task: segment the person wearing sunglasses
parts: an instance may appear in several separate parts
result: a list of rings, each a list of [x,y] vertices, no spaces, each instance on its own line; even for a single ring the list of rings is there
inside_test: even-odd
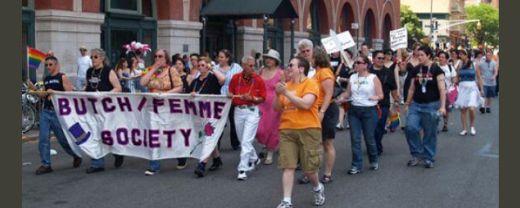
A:
[[[373,53],[373,65],[369,68],[369,72],[375,74],[378,78],[380,80],[384,95],[383,99],[378,102],[378,121],[375,132],[375,139],[378,151],[379,156],[383,153],[383,149],[382,140],[385,133],[385,128],[391,104],[390,101],[390,95],[392,96],[394,103],[394,108],[399,108],[399,103],[400,97],[397,86],[397,82],[395,78],[395,74],[393,70],[385,67],[384,62],[385,56],[383,51],[379,50]]]
[[[229,96],[232,97],[232,103],[234,106],[235,116],[234,116],[237,135],[241,145],[240,161],[237,168],[238,172],[237,180],[244,180],[248,178],[246,172],[254,170],[261,160],[256,153],[253,143],[258,127],[259,122],[261,115],[258,105],[265,101],[266,93],[265,84],[262,78],[255,73],[255,59],[251,56],[246,56],[242,58],[242,72],[234,75],[229,86]]]
[[[432,49],[427,46],[421,46],[418,50],[417,57],[419,61],[416,72],[411,75],[413,79],[409,91],[409,96],[405,104],[405,109],[408,113],[407,118],[406,133],[406,137],[412,159],[407,162],[407,166],[412,167],[416,166],[423,160],[425,168],[433,168],[436,154],[437,134],[437,129],[441,116],[446,114],[445,104],[446,100],[445,79],[443,70],[436,64],[432,62],[433,54]]]
[[[72,91],[74,87],[73,87],[72,83],[65,74],[61,73],[57,58],[53,56],[45,57],[45,67],[49,73],[44,79],[44,92],[38,95],[44,99],[43,107],[40,113],[40,119],[39,140],[38,144],[40,157],[42,165],[36,170],[36,175],[39,175],[49,173],[53,171],[51,167],[50,142],[50,131],[52,130],[58,141],[67,154],[73,157],[73,167],[75,168],[79,167],[82,162],[82,158],[74,153],[71,148],[62,129],[53,105],[51,100],[51,96],[54,91]]]
[[[204,94],[221,95],[221,86],[224,82],[226,78],[223,74],[215,73],[211,73],[210,63],[212,62],[206,57],[200,56],[197,64],[200,75],[192,81],[189,90],[192,96],[195,96],[199,94]],[[201,159],[193,173],[199,178],[206,176],[206,165],[211,157],[213,159],[213,163],[209,170],[210,171],[215,171],[219,169],[223,164],[222,160],[221,160],[218,146],[216,146],[212,152],[210,157]],[[222,139],[222,135],[219,139]]]
[[[484,94],[481,74],[479,66],[473,63],[465,50],[460,50],[458,54],[462,62],[461,67],[458,73],[458,94],[455,106],[461,109],[461,114],[462,130],[459,134],[463,136],[467,135],[467,124],[468,110],[469,112],[469,119],[470,135],[476,135],[476,130],[474,126],[475,116],[475,110],[479,107],[480,103],[480,97],[485,95]]]
[[[280,136],[278,166],[282,171],[283,199],[277,208],[288,208],[292,207],[291,199],[296,167],[299,161],[302,170],[313,186],[314,202],[314,206],[322,206],[325,202],[325,198],[324,185],[319,181],[318,174],[321,161],[320,156],[322,151],[321,124],[317,101],[320,91],[320,87],[316,80],[307,77],[310,68],[310,64],[305,58],[298,56],[290,60],[286,72],[288,82],[279,82],[276,86],[275,90],[277,95],[273,104],[274,109],[282,113],[279,129]]]
[[[218,52],[218,65],[214,66],[212,71],[214,74],[219,76],[223,75],[227,78],[222,82],[221,93],[223,95],[227,95],[229,91],[229,85],[232,78],[236,74],[242,72],[242,67],[238,64],[232,62],[231,52],[227,49],[223,49]],[[229,112],[228,117],[230,125],[230,142],[233,150],[238,150],[240,147],[240,142],[237,135],[235,128],[234,110],[234,106],[232,106]],[[220,141],[219,144],[220,147]]]
[[[183,83],[179,74],[179,73],[175,67],[171,67],[171,62],[170,57],[168,53],[165,49],[158,49],[154,55],[154,61],[153,65],[148,67],[146,73],[141,78],[140,82],[142,86],[147,86],[150,92],[155,93],[179,93],[183,91]],[[151,160],[149,163],[149,168],[143,173],[147,176],[152,176],[160,171],[160,160]],[[177,169],[184,169],[186,165],[187,158],[178,158],[177,160],[178,162]]]
[[[355,74],[351,75],[347,89],[343,94],[339,96],[336,102],[342,103],[347,101],[351,103],[351,107],[349,108],[348,119],[351,127],[350,130],[352,157],[351,169],[346,173],[353,175],[361,173],[363,164],[363,156],[361,144],[361,140],[362,134],[366,144],[369,161],[371,165],[370,170],[376,170],[379,168],[378,155],[378,151],[375,139],[375,130],[378,122],[376,106],[379,100],[383,99],[383,91],[381,82],[375,74],[370,73],[367,66],[370,60],[365,56],[356,58],[355,64]]]
[[[119,80],[115,71],[111,69],[108,65],[108,61],[106,57],[106,53],[102,49],[96,48],[91,50],[91,58],[93,66],[87,70],[87,85],[85,91],[90,92],[121,92],[122,88]],[[104,158],[97,159],[91,159],[91,165],[86,171],[87,175],[88,174],[104,171]],[[121,167],[124,161],[124,156],[114,154],[115,159],[114,166],[117,168]]]

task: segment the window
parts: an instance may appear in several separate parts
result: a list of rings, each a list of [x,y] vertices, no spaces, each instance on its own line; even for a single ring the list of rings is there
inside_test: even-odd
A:
[[[111,13],[116,13],[134,15],[141,15],[148,18],[156,18],[156,0],[105,0],[105,11]]]
[[[138,11],[138,0],[111,0],[110,3],[110,8],[112,9],[129,10]]]
[[[22,0],[22,6],[24,7],[28,7],[29,6],[28,1],[29,0]]]
[[[153,10],[153,5],[152,0],[142,0],[142,12],[144,16],[149,17],[154,17]]]

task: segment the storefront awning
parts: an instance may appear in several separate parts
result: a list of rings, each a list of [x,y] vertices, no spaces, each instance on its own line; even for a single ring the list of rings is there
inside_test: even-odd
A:
[[[211,0],[202,10],[200,15],[208,17],[223,17],[233,19],[241,19],[262,18],[265,14],[271,18],[297,18],[298,16],[291,3],[290,0]]]

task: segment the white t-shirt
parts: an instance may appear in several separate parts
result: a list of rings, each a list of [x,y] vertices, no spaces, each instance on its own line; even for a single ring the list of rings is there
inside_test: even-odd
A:
[[[88,69],[89,68],[93,65],[92,64],[91,60],[89,56],[84,56],[79,58],[78,57],[77,64],[78,66],[77,77],[86,78],[86,73]]]
[[[443,66],[439,65],[440,67],[444,72],[445,77],[446,89],[447,90],[453,85],[452,80],[452,78],[457,76],[457,71],[456,73],[455,67],[451,66],[451,70],[450,72],[449,65],[449,64]]]
[[[316,73],[316,72],[315,68],[311,67],[310,66],[307,76],[307,78],[313,78]]]
[[[369,107],[374,106],[379,102],[376,100],[369,100],[369,97],[376,95],[375,85],[374,83],[374,79],[377,75],[371,73],[366,77],[359,77],[357,72],[351,76],[349,80],[349,84],[351,87],[351,95],[350,100],[352,101],[352,105],[356,106]]]

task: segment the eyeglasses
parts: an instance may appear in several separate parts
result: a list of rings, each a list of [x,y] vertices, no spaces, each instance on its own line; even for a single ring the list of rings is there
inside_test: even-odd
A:
[[[359,64],[367,64],[365,62],[357,61],[354,63]]]
[[[288,68],[292,68],[293,66],[297,66],[291,63],[289,65],[288,63]]]
[[[154,58],[163,58],[165,56],[161,55],[154,55]]]
[[[383,58],[385,57],[376,57],[376,59],[381,60],[385,59]]]
[[[199,64],[198,67],[203,68],[207,67],[206,66],[205,64]]]
[[[249,66],[251,68],[255,67],[254,66],[254,64],[248,64],[250,65],[246,65]]]
[[[98,59],[99,57],[95,55],[90,57],[92,59]]]
[[[49,67],[55,65],[52,63],[47,63],[46,62],[45,67]]]

